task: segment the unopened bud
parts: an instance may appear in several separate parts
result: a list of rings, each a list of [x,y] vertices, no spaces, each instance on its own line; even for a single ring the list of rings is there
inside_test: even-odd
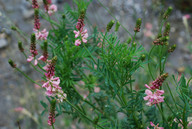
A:
[[[143,53],[140,58],[143,62],[144,61],[146,57],[145,53],[144,55]]]
[[[129,39],[127,41],[128,44],[130,44],[132,40],[132,38],[130,36]]]
[[[66,17],[66,15],[64,13],[62,16],[62,19],[65,19]]]
[[[136,25],[134,29],[135,32],[140,32],[140,29],[142,21],[141,18],[138,18],[136,22]]]
[[[120,22],[118,20],[116,23],[115,29],[116,33],[118,31],[120,26]]]
[[[8,62],[12,68],[16,68],[16,64],[10,59],[9,58]]]
[[[173,9],[172,7],[169,7],[166,11],[163,16],[163,19],[167,19],[168,17],[171,13]]]
[[[57,56],[56,56],[52,58],[51,62],[54,66],[56,64],[57,60]]]
[[[168,54],[169,53],[173,52],[176,48],[176,44],[172,45],[168,50]]]
[[[169,36],[170,28],[170,23],[167,23],[165,29],[164,33],[162,34],[165,36]]]
[[[24,49],[21,41],[18,42],[18,47],[21,52],[24,52]]]
[[[132,46],[135,47],[137,47],[135,46],[137,45],[135,41],[133,44],[132,42]]]
[[[31,43],[35,44],[36,42],[36,37],[34,33],[32,33],[31,36]]]
[[[11,29],[15,31],[18,29],[14,26],[11,26]]]
[[[108,32],[110,31],[113,26],[115,22],[114,20],[111,20],[108,24],[106,28]]]

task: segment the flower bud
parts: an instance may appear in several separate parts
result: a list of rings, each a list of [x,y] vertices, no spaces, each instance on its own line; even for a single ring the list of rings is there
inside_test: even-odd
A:
[[[108,24],[106,28],[108,32],[110,31],[113,26],[115,22],[114,20],[111,20]]]
[[[18,42],[18,47],[21,52],[24,52],[24,49],[21,41]]]
[[[36,8],[34,10],[34,28],[38,30],[40,29],[40,23],[39,14],[39,10],[40,9]]]
[[[31,36],[31,43],[35,44],[36,42],[36,37],[34,33],[32,33]]]
[[[8,62],[12,68],[16,68],[16,64],[10,59],[9,58]]]
[[[173,52],[176,48],[176,44],[172,45],[168,50],[168,54],[169,53]]]
[[[64,41],[68,40],[68,35],[66,35],[64,39]]]
[[[170,23],[167,23],[165,29],[164,33],[162,34],[165,36],[169,36],[170,28]]]
[[[133,44],[132,42],[132,46],[135,47],[137,47],[135,46],[137,45],[135,41]]]
[[[115,29],[116,33],[118,31],[120,26],[120,22],[118,20],[116,23]]]
[[[163,15],[163,19],[167,19],[168,17],[171,13],[173,9],[172,7],[169,7]]]
[[[11,26],[11,30],[17,31],[16,30],[18,29],[14,26]]]
[[[80,12],[80,17],[78,18],[83,19],[84,19],[86,12],[85,8],[84,10],[83,8]]]
[[[35,8],[39,8],[39,6],[37,2],[37,0],[32,0],[32,7]]]
[[[129,39],[127,41],[128,44],[130,44],[132,40],[132,38],[130,36]]]
[[[51,63],[53,65],[55,65],[57,61],[57,56],[56,56],[52,58]]]
[[[50,109],[50,111],[48,119],[48,125],[52,126],[55,122],[55,113],[56,105],[56,101],[54,98],[51,102]]]
[[[66,15],[64,13],[62,16],[62,19],[65,19],[66,17]]]
[[[141,18],[138,18],[136,22],[136,25],[134,29],[135,32],[140,32],[140,29],[142,21]]]
[[[144,55],[143,53],[140,57],[141,61],[144,61],[146,57],[145,53]]]

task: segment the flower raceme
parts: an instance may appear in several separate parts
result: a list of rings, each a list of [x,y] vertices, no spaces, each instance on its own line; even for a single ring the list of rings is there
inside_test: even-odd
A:
[[[164,94],[164,91],[163,90],[159,90],[160,86],[162,86],[162,84],[168,76],[168,73],[166,73],[164,74],[159,77],[154,81],[152,82],[152,86],[148,86],[146,83],[145,86],[147,88],[149,88],[145,90],[145,94],[148,95],[144,97],[144,100],[148,101],[146,104],[146,105],[151,106],[155,104],[157,104],[163,102],[164,102],[164,96],[160,96]]]
[[[164,74],[159,77],[154,81],[152,82],[152,86],[147,86],[149,85],[145,84],[145,87],[151,90],[159,89],[160,87],[161,85],[162,87],[162,84],[168,76],[168,73],[166,73]]]
[[[57,6],[51,3],[53,2],[50,0],[43,0],[45,10],[49,15],[50,17],[53,13],[57,12]],[[52,5],[51,6],[51,4],[52,4]]]
[[[36,39],[35,34],[32,34],[31,36],[31,40],[30,51],[32,55],[27,58],[27,62],[32,62],[30,61],[34,60],[34,65],[37,65],[38,62],[36,58],[35,58],[37,54],[38,56],[38,53],[36,49]]]
[[[75,42],[75,45],[78,46],[81,44],[81,41],[82,40],[82,42],[87,43],[88,33],[87,34],[87,29],[83,30],[85,31],[77,31],[75,30],[73,31],[75,35],[75,39],[76,38],[80,37],[81,39],[81,40],[79,39],[78,38]]]
[[[76,39],[75,44],[77,46],[81,45],[81,42],[86,43],[87,43],[88,33],[87,34],[87,29],[84,30],[84,25],[85,27],[84,22],[84,18],[85,12],[83,12],[85,11],[81,12],[81,14],[79,18],[77,23],[76,28],[78,31],[75,30],[73,31],[75,35],[76,36],[74,37],[79,39]]]
[[[45,94],[49,96],[57,96],[59,101],[61,102],[66,98],[66,94],[63,92],[61,87],[59,86],[60,82],[60,78],[58,77],[54,77],[55,73],[55,66],[57,59],[57,57],[55,57],[51,60],[48,60],[47,63],[48,64],[44,67],[43,67],[47,72],[45,74],[46,78],[46,82],[41,86],[46,89],[46,90]]]
[[[162,90],[157,90],[154,92],[150,91],[152,90],[147,89],[146,88],[145,93],[147,96],[144,97],[144,100],[148,101],[146,104],[146,105],[151,106],[155,104],[157,104],[163,102],[164,102],[164,96],[160,96],[164,94],[164,91]]]

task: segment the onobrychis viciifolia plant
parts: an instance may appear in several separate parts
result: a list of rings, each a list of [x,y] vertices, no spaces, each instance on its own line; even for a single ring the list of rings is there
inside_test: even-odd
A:
[[[162,16],[159,30],[155,39],[151,45],[152,47],[148,53],[143,46],[143,42],[138,39],[136,35],[142,32],[142,19],[138,18],[130,33],[115,17],[107,23],[105,32],[99,32],[96,26],[87,21],[87,13],[88,5],[92,2],[87,0],[74,0],[75,8],[71,8],[67,3],[64,7],[57,15],[57,6],[53,4],[51,0],[42,0],[44,7],[42,10],[38,4],[37,0],[32,0],[32,6],[34,9],[34,27],[31,32],[30,49],[26,49],[22,42],[28,42],[29,35],[27,38],[19,28],[13,26],[12,29],[20,34],[26,40],[18,42],[18,47],[20,51],[24,55],[31,66],[42,75],[42,84],[35,81],[19,69],[16,64],[10,58],[9,64],[16,70],[24,75],[27,79],[40,86],[45,90],[45,95],[50,105],[50,109],[46,100],[40,101],[44,109],[38,120],[44,121],[43,117],[46,112],[49,113],[47,125],[40,125],[41,127],[46,128],[49,126],[53,128],[63,128],[59,126],[59,115],[65,121],[77,119],[85,129],[99,128],[104,129],[173,129],[182,128],[186,129],[190,127],[191,121],[191,92],[190,83],[191,77],[186,83],[186,79],[183,74],[179,80],[173,75],[167,73],[165,68],[168,56],[174,52],[176,45],[169,42],[169,36],[171,25],[167,20],[172,10],[170,6]],[[124,29],[129,36],[128,40],[120,40],[118,33],[120,29]],[[45,27],[40,22],[41,17],[49,22],[50,26]],[[142,73],[142,78],[149,77],[142,81],[137,72]],[[97,1],[111,14],[112,14],[99,0]],[[136,80],[143,84],[138,86]],[[146,74],[142,71],[147,69]],[[153,80],[151,83],[146,80]],[[41,56],[37,55],[42,52]],[[65,128],[73,128],[70,126]],[[58,20],[53,20],[55,18]]]

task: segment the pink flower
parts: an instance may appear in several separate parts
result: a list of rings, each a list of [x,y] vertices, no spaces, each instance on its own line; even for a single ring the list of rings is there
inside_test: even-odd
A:
[[[58,90],[57,97],[59,98],[57,99],[59,102],[63,102],[63,100],[65,100],[67,96],[67,94],[65,94],[62,90]]]
[[[75,30],[73,31],[75,35],[75,39],[76,38],[80,36],[82,40],[82,42],[87,43],[87,40],[88,36],[87,29],[83,30],[85,31],[77,31]],[[75,45],[78,46],[81,44],[80,38],[79,40],[78,38],[75,42]]]
[[[95,93],[99,93],[100,91],[100,87],[94,87],[94,91]]]
[[[47,40],[47,37],[49,33],[46,29],[44,29],[41,31],[38,30],[34,28],[33,30],[35,31],[36,38],[40,40]]]
[[[55,92],[56,94],[58,90],[62,90],[61,89],[60,85],[59,87],[60,81],[59,77],[54,77],[56,78],[52,77],[51,78],[46,81],[48,82],[46,82],[41,86],[44,88],[46,88],[47,92],[46,90],[46,95],[50,96],[54,96],[55,94]]]
[[[181,123],[183,123],[182,119],[179,119],[179,121],[176,118],[174,120],[176,123],[179,123],[178,125],[178,127],[181,127],[181,129],[183,129],[184,128],[183,125]],[[188,123],[187,126],[190,126],[192,124],[192,120],[191,117],[188,117],[187,120]],[[178,122],[180,121],[181,123]]]
[[[81,32],[75,30],[73,31],[75,35],[75,38],[79,37],[80,33]]]
[[[154,104],[158,104],[162,102],[164,102],[164,96],[160,96],[164,94],[164,91],[162,90],[157,90],[153,93],[151,90],[147,89],[146,88],[145,93],[147,96],[143,97],[144,100],[148,101],[146,104],[146,105],[151,106]]]
[[[145,24],[146,29],[148,30],[152,30],[153,26],[152,24],[148,22],[148,23]]]
[[[77,23],[76,27],[81,33],[83,30],[84,25],[85,27],[84,23],[84,19],[83,18],[79,18]]]
[[[153,127],[155,128],[153,129],[164,129],[164,127],[159,127],[158,128],[159,124],[156,125],[151,122],[150,121],[150,125]],[[149,129],[149,127],[146,128]]]
[[[184,18],[189,19],[191,18],[190,14],[187,14],[183,16]]]
[[[48,5],[49,4],[52,4],[52,0],[47,0]]]
[[[48,61],[47,65],[42,68],[44,69],[48,72],[44,74],[46,75],[45,76],[48,78],[50,78],[54,76],[55,75],[54,71],[55,73],[55,67],[53,63],[51,62],[53,61],[48,60]]]
[[[32,62],[33,59],[34,61],[34,62],[35,67],[38,63],[37,59],[34,58],[34,56],[30,56],[27,58],[27,62]]]
[[[86,29],[81,33],[82,39],[82,41],[85,43],[87,43],[88,33],[87,34],[87,29]]]
[[[82,43],[81,42],[78,38],[75,42],[75,45],[78,46]]]
[[[39,57],[38,60],[41,60],[45,62],[47,59],[47,57],[44,57],[43,55]]]
[[[57,11],[57,6],[53,4],[53,5],[50,6],[48,10],[48,13],[50,16]]]
[[[14,108],[15,113],[16,112],[20,112],[24,110],[24,108],[22,107],[16,107],[18,108]]]

